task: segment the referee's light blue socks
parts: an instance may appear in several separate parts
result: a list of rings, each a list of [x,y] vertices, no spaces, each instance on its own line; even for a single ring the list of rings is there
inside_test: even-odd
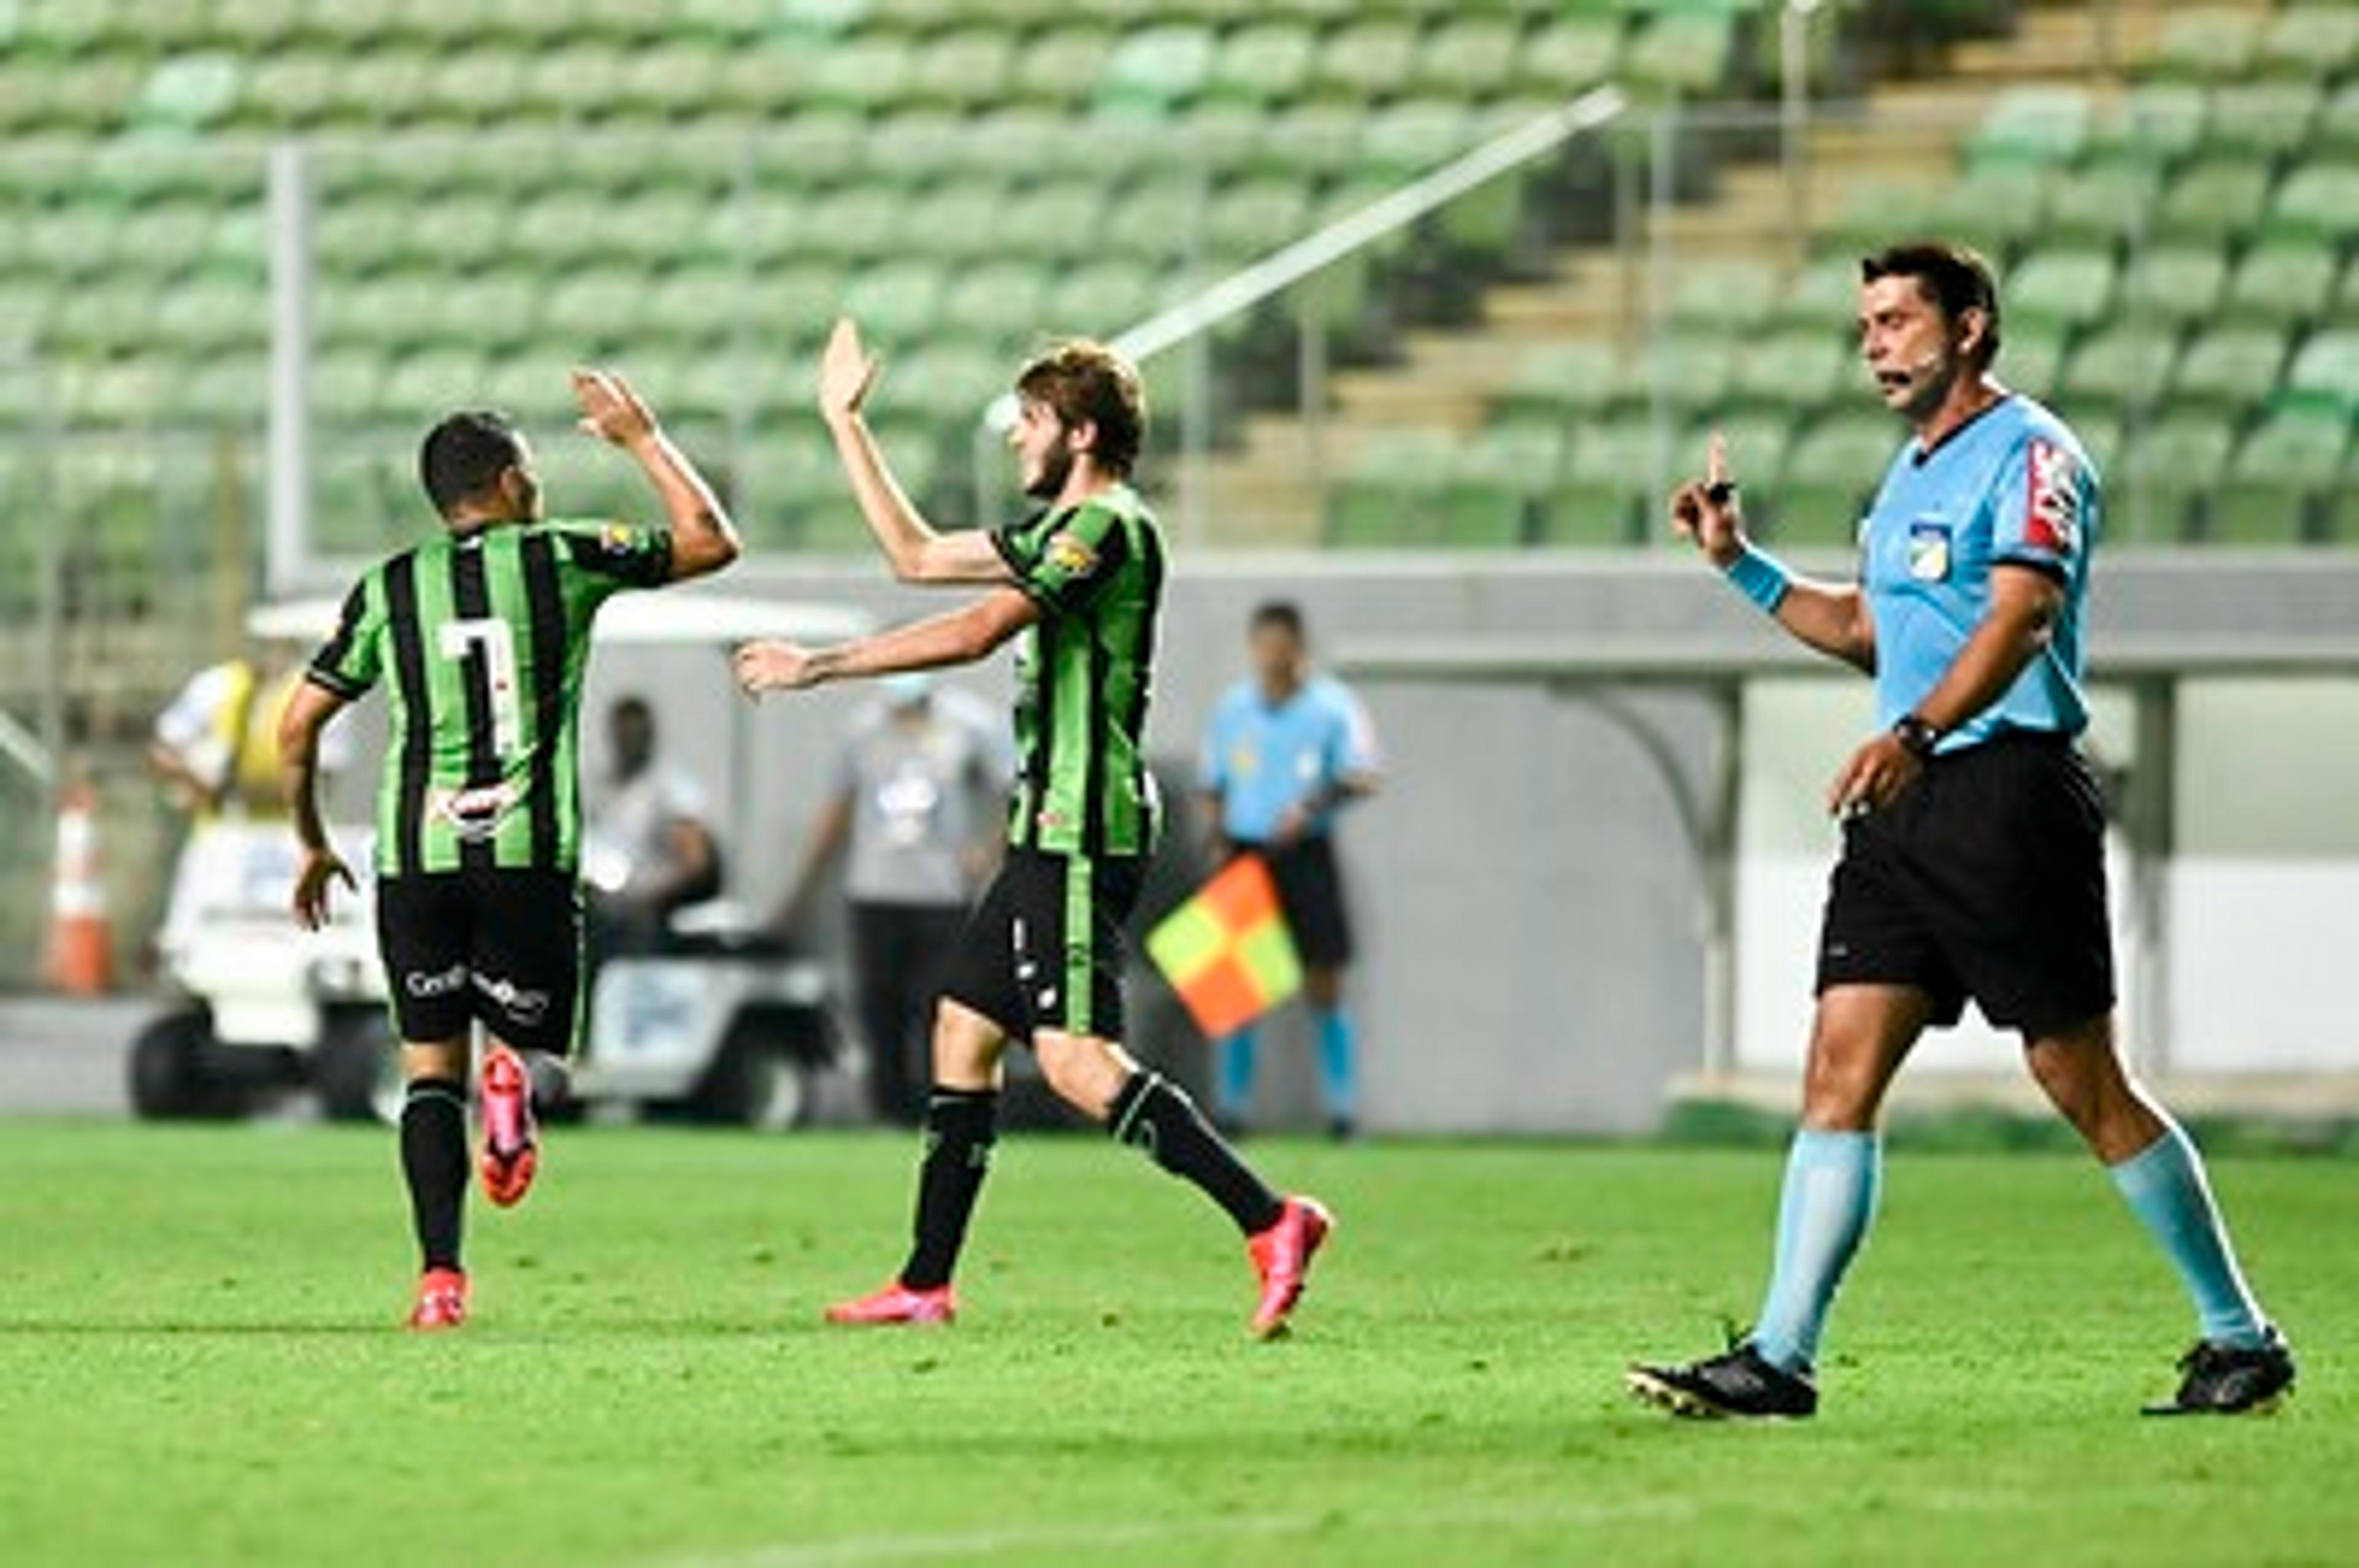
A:
[[[2148,1148],[2109,1168],[2114,1181],[2128,1206],[2159,1243],[2180,1274],[2195,1304],[2204,1340],[2244,1348],[2258,1347],[2266,1340],[2266,1322],[2239,1270],[2210,1189],[2200,1152],[2183,1130],[2166,1118],[2164,1132]]]
[[[1256,1073],[1259,1027],[1251,1023],[1221,1040],[1217,1044],[1216,1104],[1222,1122],[1234,1128],[1243,1122],[1249,1108]]]
[[[1328,1117],[1334,1121],[1350,1122],[1356,1119],[1357,1083],[1354,1022],[1349,1011],[1340,1007],[1327,1011],[1314,1011],[1313,1016],[1322,1097]]]
[[[1749,1342],[1762,1357],[1784,1371],[1799,1371],[1814,1364],[1823,1321],[1844,1271],[1864,1239],[1875,1210],[1880,1177],[1881,1141],[1879,1133],[1824,1131],[1803,1129],[1792,1140],[1782,1190],[1773,1278]]]

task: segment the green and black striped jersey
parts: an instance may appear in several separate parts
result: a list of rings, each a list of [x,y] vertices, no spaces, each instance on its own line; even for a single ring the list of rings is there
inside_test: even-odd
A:
[[[1041,616],[1025,636],[1018,664],[1016,730],[1021,762],[1010,835],[1012,847],[1062,854],[1145,855],[1152,849],[1159,822],[1155,787],[1144,757],[1144,732],[1151,695],[1151,671],[1165,566],[1159,526],[1136,491],[1121,484],[1067,510],[1046,512],[995,532],[994,542]]]
[[[387,876],[473,869],[573,871],[579,853],[578,714],[592,622],[601,603],[621,588],[658,586],[670,575],[669,532],[610,524],[552,522],[498,525],[434,537],[371,568],[345,600],[338,630],[308,667],[309,678],[346,699],[360,697],[389,674],[389,736],[378,798],[376,866]]]

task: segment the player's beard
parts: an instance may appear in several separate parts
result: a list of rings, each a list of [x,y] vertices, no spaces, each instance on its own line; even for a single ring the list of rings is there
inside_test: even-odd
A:
[[[1073,453],[1060,442],[1044,453],[1039,460],[1038,471],[1025,487],[1025,492],[1031,500],[1054,501],[1062,492],[1072,470]]]

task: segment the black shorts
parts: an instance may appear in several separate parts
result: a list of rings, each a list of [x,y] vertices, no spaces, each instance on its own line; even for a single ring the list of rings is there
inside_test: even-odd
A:
[[[517,1047],[569,1055],[576,1048],[582,1018],[582,914],[577,881],[570,871],[465,870],[382,878],[377,884],[378,936],[398,1033],[405,1041],[442,1041],[464,1036],[476,1019],[495,1037]]]
[[[1011,1037],[1027,1042],[1040,1031],[1120,1041],[1126,1024],[1123,980],[1128,952],[1125,925],[1137,903],[1146,871],[1143,858],[1065,856],[1015,849],[973,912],[944,971],[942,995],[992,1020]]]
[[[1353,935],[1342,884],[1340,869],[1331,837],[1323,833],[1306,837],[1284,847],[1245,843],[1234,846],[1234,854],[1258,854],[1268,867],[1288,931],[1302,964],[1313,969],[1339,969],[1350,964],[1354,953]]]
[[[1969,997],[1993,1024],[2038,1037],[2086,1022],[2111,1008],[2115,999],[2104,861],[2104,814],[2101,787],[2079,751],[2065,737],[2017,733],[1936,759],[1894,806],[1850,822],[1826,903],[1817,979],[1819,991],[1844,984],[1905,985],[1928,993],[1940,1025],[1956,1023]]]

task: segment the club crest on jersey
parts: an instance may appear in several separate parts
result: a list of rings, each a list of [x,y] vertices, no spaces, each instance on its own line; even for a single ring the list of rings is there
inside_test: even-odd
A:
[[[2032,440],[2027,448],[2028,483],[2025,532],[2027,546],[2068,556],[2079,547],[2082,500],[2077,465],[2069,451],[2049,441]]]
[[[626,524],[616,522],[603,524],[598,535],[599,547],[604,554],[614,557],[623,557],[631,554],[634,543],[633,530]]]
[[[1098,552],[1084,540],[1070,531],[1061,531],[1050,537],[1044,553],[1048,563],[1061,572],[1071,575],[1083,575],[1093,570],[1099,562]]]

